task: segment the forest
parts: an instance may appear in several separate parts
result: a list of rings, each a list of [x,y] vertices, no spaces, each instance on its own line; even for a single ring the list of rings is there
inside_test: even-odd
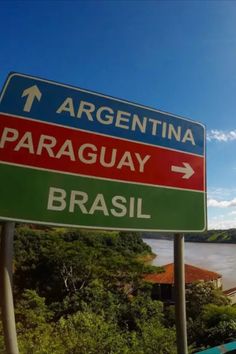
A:
[[[150,248],[144,241],[139,233],[91,231],[59,228],[37,228],[33,225],[19,225],[15,228],[14,247],[14,294],[17,334],[20,354],[109,354],[176,354],[175,318],[174,306],[167,305],[152,297],[152,284],[144,281],[144,274],[162,272],[162,268],[153,266],[147,261],[154,257]],[[186,291],[189,353],[193,353],[201,349],[220,344],[236,337],[236,309],[223,294],[220,290],[216,290],[210,283],[193,283]],[[5,353],[2,326],[0,321],[0,353]]]

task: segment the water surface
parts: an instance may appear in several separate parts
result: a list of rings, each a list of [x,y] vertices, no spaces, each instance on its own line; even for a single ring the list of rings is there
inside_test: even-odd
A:
[[[236,244],[221,244],[193,243],[185,242],[185,263],[187,263],[198,267],[207,269],[221,274],[223,278],[223,289],[225,290],[229,288],[236,287]],[[161,240],[147,239],[143,240],[149,245],[150,245],[153,251],[158,256],[153,260],[152,264],[157,265],[164,265],[173,262],[173,241]]]

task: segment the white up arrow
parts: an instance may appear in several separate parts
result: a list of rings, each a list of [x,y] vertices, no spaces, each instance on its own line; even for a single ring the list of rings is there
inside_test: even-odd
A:
[[[23,97],[27,96],[27,97],[23,110],[26,112],[30,112],[32,107],[33,101],[34,103],[35,97],[39,102],[40,100],[42,95],[39,89],[36,85],[34,85],[24,90],[21,97]]]
[[[183,174],[182,178],[185,179],[189,179],[195,172],[189,163],[187,163],[183,162],[184,167],[176,166],[171,166],[171,171],[174,172],[181,173]]]

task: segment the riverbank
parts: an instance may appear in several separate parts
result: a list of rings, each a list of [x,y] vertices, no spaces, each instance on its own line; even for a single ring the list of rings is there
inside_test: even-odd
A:
[[[158,256],[154,253],[145,253],[147,254],[139,255],[137,258],[138,261],[144,263],[150,263]]]

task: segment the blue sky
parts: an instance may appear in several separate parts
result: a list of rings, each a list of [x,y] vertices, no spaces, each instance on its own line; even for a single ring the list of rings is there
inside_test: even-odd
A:
[[[208,196],[208,228],[227,228],[236,227],[236,66],[236,1],[133,1],[19,1],[0,1],[1,54],[0,59],[0,86],[2,86],[9,71],[16,71],[85,88],[139,103],[199,121],[207,126],[207,174]]]

